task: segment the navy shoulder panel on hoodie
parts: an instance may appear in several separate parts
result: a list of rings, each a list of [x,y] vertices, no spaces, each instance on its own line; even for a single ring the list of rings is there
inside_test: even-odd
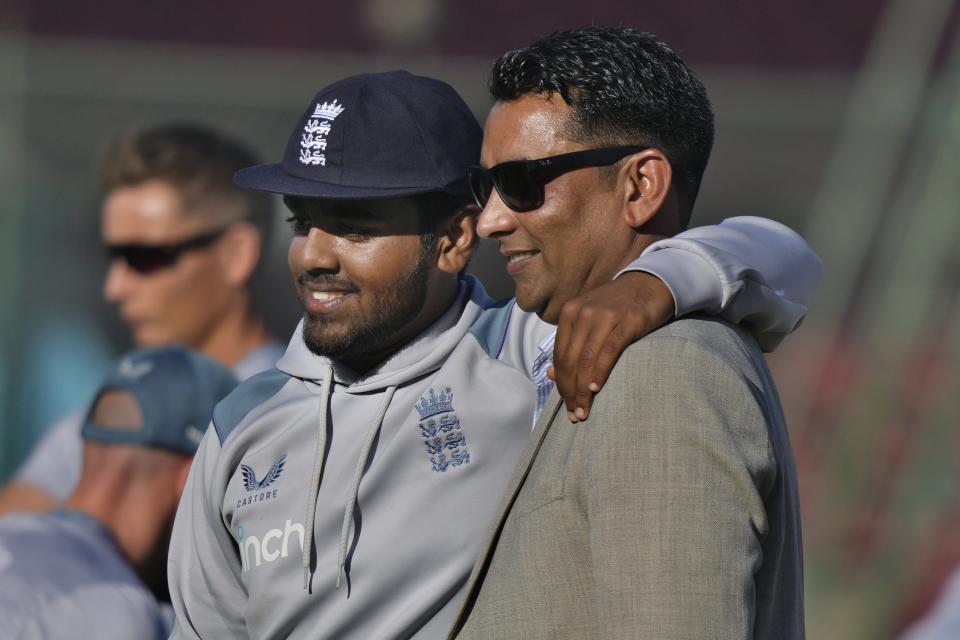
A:
[[[246,415],[253,409],[275,395],[290,379],[289,375],[275,368],[256,375],[244,381],[215,406],[213,414],[213,423],[222,446],[230,434]]]
[[[484,310],[473,324],[469,331],[476,339],[488,355],[493,358],[498,358],[506,338],[515,299],[511,298],[499,302]]]

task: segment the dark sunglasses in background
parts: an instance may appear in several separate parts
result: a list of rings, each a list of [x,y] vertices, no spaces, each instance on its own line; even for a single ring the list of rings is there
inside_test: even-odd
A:
[[[176,243],[160,245],[130,244],[104,245],[111,262],[118,258],[122,258],[130,268],[139,273],[144,275],[173,266],[183,252],[207,247],[219,238],[229,226]]]
[[[489,169],[478,166],[471,167],[468,174],[471,190],[476,203],[481,209],[485,207],[494,187],[507,207],[518,212],[530,211],[542,206],[544,199],[544,185],[565,172],[578,168],[609,165],[628,155],[647,149],[643,146],[621,146],[572,152],[534,160],[520,160],[504,162]]]

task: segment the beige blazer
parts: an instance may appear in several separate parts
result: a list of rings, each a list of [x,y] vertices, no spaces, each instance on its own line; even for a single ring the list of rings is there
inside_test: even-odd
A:
[[[449,637],[494,639],[621,638],[680,639],[798,639],[804,637],[802,551],[796,474],[779,400],[763,357],[750,337],[720,320],[696,318],[674,322],[627,349],[597,399],[587,423],[569,424],[559,396],[554,392],[517,467],[493,530],[469,580],[465,603]]]

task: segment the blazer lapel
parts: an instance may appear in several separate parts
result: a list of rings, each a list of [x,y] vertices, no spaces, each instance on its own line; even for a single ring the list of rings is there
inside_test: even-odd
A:
[[[563,403],[561,397],[555,387],[546,402],[529,441],[522,454],[512,476],[492,529],[468,580],[465,591],[466,595],[458,616],[448,637],[453,639],[461,630],[473,607],[494,553],[504,524],[528,475],[530,469],[539,451],[543,441]]]

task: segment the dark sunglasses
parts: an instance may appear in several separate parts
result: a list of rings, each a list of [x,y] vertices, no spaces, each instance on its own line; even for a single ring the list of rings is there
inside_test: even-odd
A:
[[[516,212],[525,212],[539,208],[544,203],[544,185],[565,172],[578,168],[610,165],[626,156],[648,148],[641,146],[622,146],[573,152],[534,160],[520,160],[504,162],[488,169],[478,166],[471,167],[468,174],[471,190],[476,203],[481,209],[485,207],[494,188],[508,207]]]
[[[161,245],[129,244],[108,245],[104,246],[111,261],[121,257],[130,268],[141,274],[149,274],[159,270],[173,266],[183,252],[207,247],[219,238],[225,232],[228,227],[224,227],[177,243]]]

